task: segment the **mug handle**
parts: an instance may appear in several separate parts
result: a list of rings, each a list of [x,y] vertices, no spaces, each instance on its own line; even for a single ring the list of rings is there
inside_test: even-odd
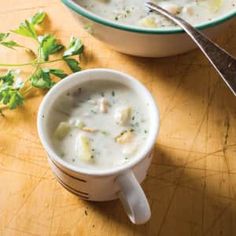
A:
[[[120,187],[120,191],[118,192],[118,196],[121,201],[126,212],[128,216],[132,223],[137,224],[144,224],[150,219],[151,215],[150,207],[146,197],[132,170],[128,170],[127,172],[123,173],[119,176],[118,176],[116,181]]]

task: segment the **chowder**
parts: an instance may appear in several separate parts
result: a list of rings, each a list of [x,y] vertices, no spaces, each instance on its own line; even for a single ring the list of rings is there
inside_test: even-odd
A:
[[[155,14],[149,11],[145,6],[146,1],[142,0],[119,0],[121,1],[113,0],[77,0],[76,2],[86,9],[100,16],[105,18],[119,23],[138,26],[142,27],[155,28],[159,28],[171,26],[174,24],[164,17],[160,15]],[[194,25],[200,24],[204,22],[209,22],[228,13],[228,12],[236,10],[236,0],[165,0],[167,1],[159,0],[152,0],[152,1],[170,12],[183,18],[190,23]]]
[[[99,169],[97,168],[105,169],[126,163],[137,155],[139,151],[146,143],[150,128],[149,115],[149,104],[144,102],[140,96],[134,91],[118,82],[113,82],[104,80],[100,80],[82,84],[80,87],[61,96],[54,108],[52,117],[54,117],[54,128],[52,134],[53,145],[59,156],[64,160],[76,166]]]

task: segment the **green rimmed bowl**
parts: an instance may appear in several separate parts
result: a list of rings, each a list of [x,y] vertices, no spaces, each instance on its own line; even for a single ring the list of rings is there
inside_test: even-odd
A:
[[[73,13],[85,29],[96,38],[118,51],[127,54],[145,57],[166,57],[181,54],[196,48],[196,46],[183,30],[179,28],[149,29],[133,26],[120,24],[103,18],[96,15],[80,6],[79,4],[72,0],[61,0]],[[197,26],[198,29],[202,30],[211,37],[215,37],[223,33],[225,28],[230,20],[236,20],[236,11],[234,10],[225,15],[209,22],[203,23]]]

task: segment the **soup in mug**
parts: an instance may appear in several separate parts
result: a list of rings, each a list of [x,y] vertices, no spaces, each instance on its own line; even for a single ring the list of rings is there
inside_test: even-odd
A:
[[[88,82],[83,83],[80,87],[61,96],[52,111],[54,119],[51,122],[54,126],[52,134],[53,145],[58,155],[64,160],[76,166],[105,169],[124,164],[135,158],[139,151],[146,143],[150,128],[149,115],[149,104],[142,100],[137,93],[119,82],[114,82],[103,80]]]

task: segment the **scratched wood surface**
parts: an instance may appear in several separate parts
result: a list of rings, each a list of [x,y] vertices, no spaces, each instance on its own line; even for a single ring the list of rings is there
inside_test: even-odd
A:
[[[137,58],[120,54],[111,50],[88,35],[77,23],[66,8],[57,0],[0,0],[0,31],[6,31],[17,26],[19,22],[35,13],[39,9],[45,10],[49,16],[46,26],[48,31],[55,33],[61,39],[66,42],[72,34],[82,37],[86,47],[86,52],[83,61],[83,68],[104,67],[113,68],[129,73],[137,78],[147,86],[155,97],[159,105],[161,113],[161,128],[154,159],[147,178],[143,184],[144,189],[151,205],[152,217],[148,223],[142,226],[134,226],[128,220],[119,202],[101,203],[91,203],[83,201],[65,190],[57,183],[50,170],[46,159],[46,155],[38,138],[36,127],[36,119],[38,107],[42,99],[42,94],[38,93],[27,101],[24,106],[16,111],[6,112],[6,118],[0,118],[0,235],[9,236],[44,235],[77,235],[81,236],[94,235],[99,236],[110,235],[115,236],[144,235],[183,236],[193,235],[230,236],[236,235],[236,100],[198,50],[180,56],[163,59],[153,59]],[[222,36],[218,39],[219,43],[236,56],[236,22],[234,21],[227,28]],[[22,50],[20,54],[13,51],[0,48],[0,62],[20,62],[29,60]],[[29,40],[21,39],[23,43],[33,43]],[[30,68],[26,68],[26,75],[30,72]]]

